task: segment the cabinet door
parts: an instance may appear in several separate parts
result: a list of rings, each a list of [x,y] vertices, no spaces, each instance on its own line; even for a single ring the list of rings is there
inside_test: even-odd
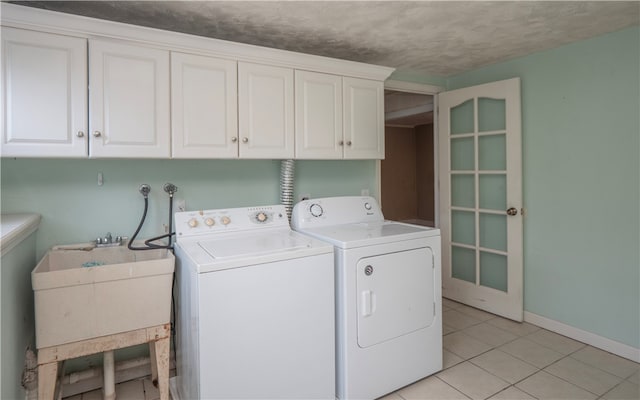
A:
[[[342,159],[344,143],[343,136],[342,77],[334,75],[295,70],[295,154],[297,159]]]
[[[343,79],[344,119],[344,138],[345,142],[344,155],[345,159],[384,159],[384,93],[383,82],[356,78],[345,78]]]
[[[90,130],[91,134],[90,157],[170,158],[170,141],[169,60],[169,52],[134,45],[96,40],[89,40],[90,91]]]
[[[238,67],[239,124],[240,140],[239,152],[241,158],[289,159],[294,157],[294,112],[293,69],[239,62]]]
[[[237,127],[237,65],[235,61],[171,52],[171,80],[172,156],[176,158],[238,158]]]
[[[0,101],[2,128],[2,140],[1,155],[13,157],[25,156],[32,157],[87,157],[87,65],[86,58],[87,50],[86,39],[3,27],[1,31],[2,35],[2,87]]]

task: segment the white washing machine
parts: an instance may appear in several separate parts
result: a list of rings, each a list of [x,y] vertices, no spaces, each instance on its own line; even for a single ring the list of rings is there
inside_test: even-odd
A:
[[[335,197],[307,200],[294,205],[291,224],[294,229],[335,245],[336,287],[336,392],[338,399],[374,399],[442,370],[441,258],[440,254],[441,244],[440,231],[436,229],[385,220],[377,202],[371,197]]]
[[[334,259],[332,245],[290,230],[284,206],[272,206],[175,213],[176,237],[175,251],[177,266],[177,375],[172,384],[172,391],[181,399],[335,399]]]

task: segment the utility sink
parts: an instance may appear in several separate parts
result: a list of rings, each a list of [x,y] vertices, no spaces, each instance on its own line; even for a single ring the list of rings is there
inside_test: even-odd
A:
[[[84,244],[54,247],[46,253],[31,274],[35,300],[36,345],[38,349],[170,323],[172,281],[175,262],[174,254],[165,249],[133,251],[124,246],[110,247],[96,247],[88,243]]]

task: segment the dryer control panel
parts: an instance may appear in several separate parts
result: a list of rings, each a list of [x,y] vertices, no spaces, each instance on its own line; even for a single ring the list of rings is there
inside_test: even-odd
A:
[[[266,228],[289,227],[286,211],[284,205],[274,205],[270,206],[266,206],[239,208],[205,210],[181,212],[175,213],[175,226],[177,238],[205,234],[249,230],[254,231],[257,229]]]
[[[373,197],[367,196],[344,196],[342,197],[334,197],[305,200],[298,203],[293,207],[291,224],[295,229],[358,223],[382,222],[384,218],[378,203]]]

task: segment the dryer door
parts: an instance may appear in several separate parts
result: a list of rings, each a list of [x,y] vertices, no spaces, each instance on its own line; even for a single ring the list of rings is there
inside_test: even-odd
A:
[[[427,247],[363,258],[357,263],[358,326],[358,347],[365,348],[430,326],[434,319],[435,308],[434,287],[434,259],[432,250]]]

